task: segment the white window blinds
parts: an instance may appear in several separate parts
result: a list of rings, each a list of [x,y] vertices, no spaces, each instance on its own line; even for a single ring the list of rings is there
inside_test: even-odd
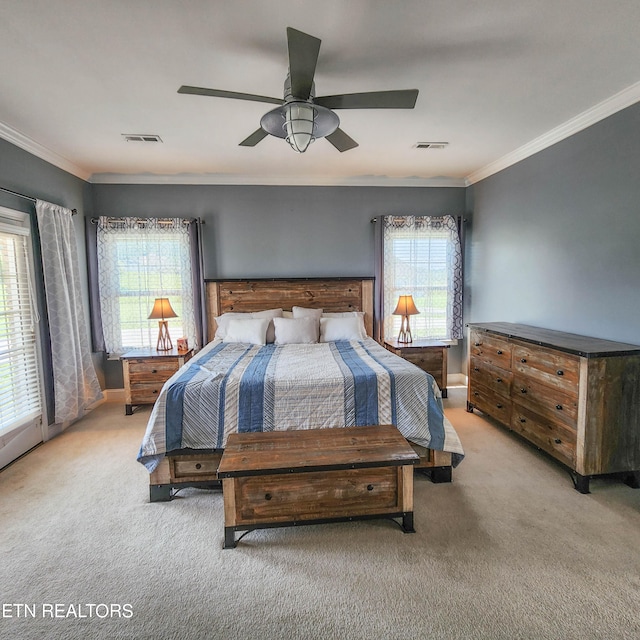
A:
[[[462,337],[462,257],[460,241],[456,220],[450,215],[440,217],[418,216],[383,216],[384,321],[384,338],[392,338],[398,335],[401,317],[392,314],[400,295],[412,295],[419,314],[411,316],[410,323],[414,338],[443,339],[457,339]]]
[[[33,303],[29,251],[29,232],[27,228],[0,222],[0,434],[5,433],[38,417],[41,413],[41,389],[37,340],[36,314]]]

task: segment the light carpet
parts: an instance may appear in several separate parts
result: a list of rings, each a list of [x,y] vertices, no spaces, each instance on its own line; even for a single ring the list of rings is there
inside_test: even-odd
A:
[[[234,550],[223,550],[223,509],[221,493],[188,489],[170,503],[148,503],[148,472],[135,460],[149,413],[148,407],[126,418],[122,405],[106,402],[56,439],[42,445],[0,473],[1,637],[15,639],[65,638],[70,640],[111,638],[204,639],[411,639],[440,638],[543,639],[640,638],[640,492],[610,478],[593,481],[590,496],[577,493],[565,468],[510,433],[464,410],[465,388],[454,388],[445,402],[447,414],[459,433],[467,454],[450,484],[435,484],[418,474],[415,483],[415,534],[405,534],[393,523],[382,520],[261,530],[249,533]]]

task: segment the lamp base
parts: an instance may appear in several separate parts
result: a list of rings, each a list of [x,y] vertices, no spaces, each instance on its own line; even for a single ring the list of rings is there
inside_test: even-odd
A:
[[[159,320],[159,330],[156,351],[168,351],[173,349],[172,341],[171,341],[168,329],[168,320]]]
[[[412,342],[412,336],[409,324],[409,315],[403,315],[401,322],[401,326],[397,341],[399,343],[407,344]]]

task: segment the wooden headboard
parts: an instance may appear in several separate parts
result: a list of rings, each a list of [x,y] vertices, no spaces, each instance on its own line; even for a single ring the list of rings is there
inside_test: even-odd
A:
[[[212,341],[216,328],[215,317],[227,312],[252,312],[275,308],[282,308],[289,311],[295,306],[321,308],[326,312],[364,311],[365,328],[369,336],[373,336],[374,302],[374,278],[370,277],[362,278],[335,277],[329,278],[246,279],[234,280],[206,280],[208,338]]]

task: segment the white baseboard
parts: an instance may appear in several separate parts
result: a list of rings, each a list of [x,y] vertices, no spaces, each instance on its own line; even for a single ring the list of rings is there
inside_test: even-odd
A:
[[[120,389],[107,389],[103,391],[107,402],[116,402],[121,404],[125,404],[125,392],[124,388]]]
[[[447,387],[463,386],[467,386],[468,381],[466,375],[461,373],[456,373],[452,374],[447,374]]]

